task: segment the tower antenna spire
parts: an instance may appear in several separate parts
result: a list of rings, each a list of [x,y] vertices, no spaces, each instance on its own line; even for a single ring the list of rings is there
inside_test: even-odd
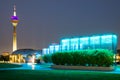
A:
[[[16,5],[14,5],[14,14],[12,15],[16,16]]]

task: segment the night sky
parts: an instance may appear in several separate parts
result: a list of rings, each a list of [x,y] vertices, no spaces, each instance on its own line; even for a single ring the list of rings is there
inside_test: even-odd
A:
[[[10,18],[13,14],[13,6],[15,3],[17,10],[17,15],[19,18],[19,23],[17,27],[17,34],[18,48],[21,49],[25,48],[40,49],[47,47],[52,43],[59,43],[62,38],[73,37],[85,36],[97,34],[112,33],[114,33],[118,35],[119,38],[120,30],[120,0],[0,0],[0,53],[7,51],[10,52],[12,51],[12,33],[13,27],[10,21]],[[119,44],[120,42],[118,38]],[[120,47],[119,45],[118,48]]]

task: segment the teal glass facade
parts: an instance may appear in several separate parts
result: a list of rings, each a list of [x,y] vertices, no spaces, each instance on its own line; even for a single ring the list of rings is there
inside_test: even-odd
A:
[[[46,48],[47,51],[46,51],[48,54],[53,53],[59,51],[68,51],[72,50],[70,51],[74,50],[78,50],[93,49],[106,49],[111,50],[115,53],[116,53],[117,47],[117,35],[113,34],[108,34],[106,35],[89,36],[85,37],[69,38],[66,38],[61,40],[59,45],[54,44],[49,46],[47,50]]]

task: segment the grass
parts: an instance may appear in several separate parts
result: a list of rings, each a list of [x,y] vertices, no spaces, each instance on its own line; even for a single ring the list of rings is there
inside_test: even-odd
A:
[[[16,64],[4,63],[0,63],[0,68],[12,68],[21,67],[21,65]]]
[[[120,80],[120,74],[102,73],[104,72],[83,72],[75,70],[3,70],[5,71],[0,71],[0,80]]]
[[[77,70],[0,70],[0,80],[120,80],[120,74],[107,73],[101,72],[91,72],[91,71],[89,72]],[[12,64],[8,64],[0,63],[0,69],[1,67],[4,68],[2,67],[7,68],[9,67],[10,68],[21,66],[20,65]],[[45,67],[47,66],[46,64]],[[44,66],[43,64],[42,66]]]

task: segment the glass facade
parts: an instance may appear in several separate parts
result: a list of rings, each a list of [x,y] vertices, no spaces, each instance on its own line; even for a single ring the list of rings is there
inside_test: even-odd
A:
[[[61,40],[61,50],[64,51],[70,50],[70,39],[65,39]]]
[[[56,52],[60,51],[60,46],[59,45],[55,45],[54,48],[55,53]]]
[[[49,48],[43,48],[42,50],[43,56],[45,54],[49,54]]]
[[[80,42],[81,48],[79,49],[88,49],[89,47],[89,37],[82,37],[81,39],[80,37]]]
[[[50,45],[49,48],[49,53],[54,53],[55,52],[54,45]]]
[[[89,41],[90,45],[90,49],[95,49],[100,48],[100,43],[101,45],[100,41],[101,43],[100,38],[100,36],[92,36],[94,37],[90,37],[90,43]]]
[[[79,45],[80,47],[79,43],[80,44],[79,40],[80,42],[79,38],[74,38],[70,39],[70,44],[69,42],[70,46],[70,50],[79,50]]]
[[[63,51],[78,50],[93,49],[106,49],[111,50],[115,53],[116,53],[117,45],[117,36],[114,34],[110,34],[106,35],[99,35],[95,36],[85,37],[71,38],[63,39],[60,41],[60,45],[50,45],[48,49],[44,50],[43,48],[44,53],[45,51],[47,55],[47,51],[49,53],[53,53],[59,51]]]

